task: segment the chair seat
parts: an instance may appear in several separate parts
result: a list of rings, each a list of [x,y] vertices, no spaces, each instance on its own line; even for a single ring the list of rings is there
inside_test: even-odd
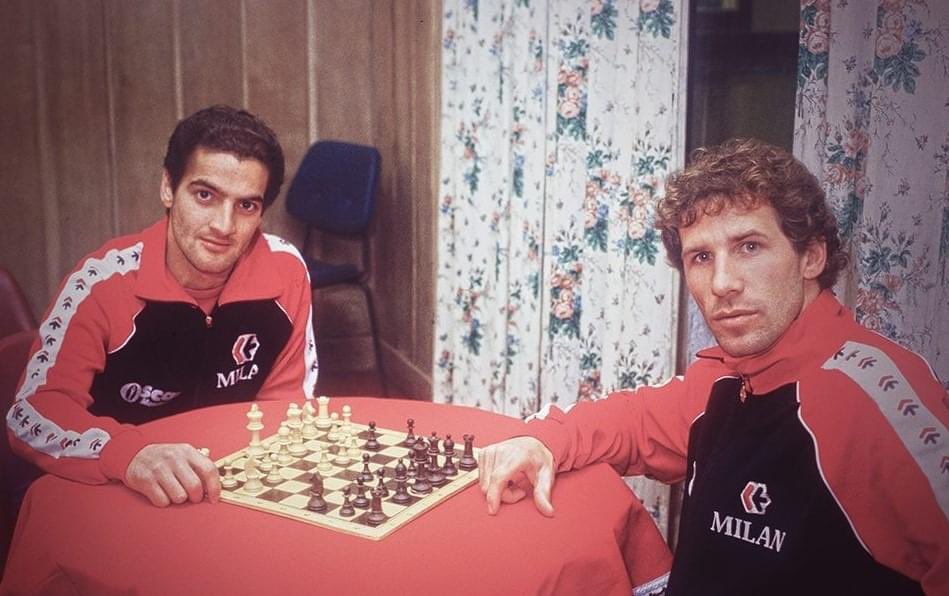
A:
[[[348,264],[335,264],[311,258],[305,258],[311,281],[311,288],[316,289],[323,288],[343,283],[359,283],[362,273],[356,265]]]

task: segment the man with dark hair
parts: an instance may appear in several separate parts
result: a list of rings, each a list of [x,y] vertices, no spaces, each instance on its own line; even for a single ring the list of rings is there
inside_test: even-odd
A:
[[[212,460],[188,444],[147,444],[135,425],[199,407],[257,399],[307,398],[315,383],[317,368],[311,323],[311,290],[306,268],[297,250],[286,241],[260,231],[264,210],[277,198],[284,174],[284,155],[273,131],[254,115],[225,105],[202,109],[179,123],[169,141],[159,194],[168,215],[140,233],[114,239],[84,258],[64,281],[42,324],[21,384],[5,421],[13,450],[49,473],[88,483],[122,482],[157,505],[218,499],[221,487]]]
[[[694,153],[691,165],[670,178],[656,218],[671,263],[679,270],[719,345],[702,351],[684,375],[659,386],[617,392],[602,399],[580,402],[565,410],[547,408],[525,427],[525,435],[482,449],[480,483],[492,515],[502,502],[516,502],[531,493],[540,512],[552,516],[551,491],[557,473],[604,461],[625,475],[645,475],[670,483],[685,480],[679,538],[671,574],[635,592],[649,594],[667,587],[667,594],[888,594],[949,593],[949,477],[944,389],[922,358],[857,324],[829,289],[845,263],[834,218],[815,178],[787,152],[754,140],[736,140]]]

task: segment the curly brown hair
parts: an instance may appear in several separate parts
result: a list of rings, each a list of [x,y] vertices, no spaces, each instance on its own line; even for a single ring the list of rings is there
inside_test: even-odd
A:
[[[666,182],[665,195],[657,207],[656,226],[660,231],[670,264],[681,272],[683,268],[681,239],[678,230],[693,224],[700,214],[715,215],[727,207],[752,208],[764,202],[770,204],[778,213],[782,230],[800,255],[813,240],[825,240],[827,252],[827,262],[817,281],[822,289],[834,286],[840,271],[847,265],[848,257],[841,247],[836,219],[817,180],[802,163],[785,150],[756,139],[733,139],[717,146],[695,149],[688,166],[670,176]]]

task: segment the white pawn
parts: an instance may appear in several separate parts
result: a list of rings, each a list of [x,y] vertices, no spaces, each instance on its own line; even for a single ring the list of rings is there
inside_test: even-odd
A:
[[[277,461],[279,455],[275,454],[271,454],[271,468],[269,474],[264,478],[263,482],[270,486],[275,486],[282,483],[284,480],[280,473],[280,467]]]
[[[225,464],[225,475],[221,479],[221,486],[226,489],[231,489],[237,486],[237,481],[234,475],[233,462],[232,460],[228,460]]]
[[[333,463],[338,466],[345,466],[349,465],[350,461],[350,457],[346,448],[343,443],[337,443],[336,448],[336,455],[334,459],[333,458]]]
[[[358,459],[361,455],[361,451],[358,446],[358,442],[357,437],[351,437],[350,440],[349,452],[349,456],[354,459]]]
[[[278,452],[280,465],[286,466],[292,462],[292,457],[289,450],[290,436],[290,429],[282,422],[278,432],[279,451]]]
[[[326,437],[329,441],[333,442],[337,442],[339,438],[340,428],[338,421],[338,414],[334,412],[330,417],[331,423],[331,427]]]

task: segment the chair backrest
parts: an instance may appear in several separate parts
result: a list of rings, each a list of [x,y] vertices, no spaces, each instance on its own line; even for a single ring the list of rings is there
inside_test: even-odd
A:
[[[37,325],[35,318],[24,295],[12,274],[0,266],[0,338],[25,330],[34,329]]]
[[[321,230],[338,234],[358,234],[364,232],[368,226],[373,212],[382,156],[374,147],[336,141],[318,141],[310,147],[290,185],[287,195],[287,209],[294,216]]]

